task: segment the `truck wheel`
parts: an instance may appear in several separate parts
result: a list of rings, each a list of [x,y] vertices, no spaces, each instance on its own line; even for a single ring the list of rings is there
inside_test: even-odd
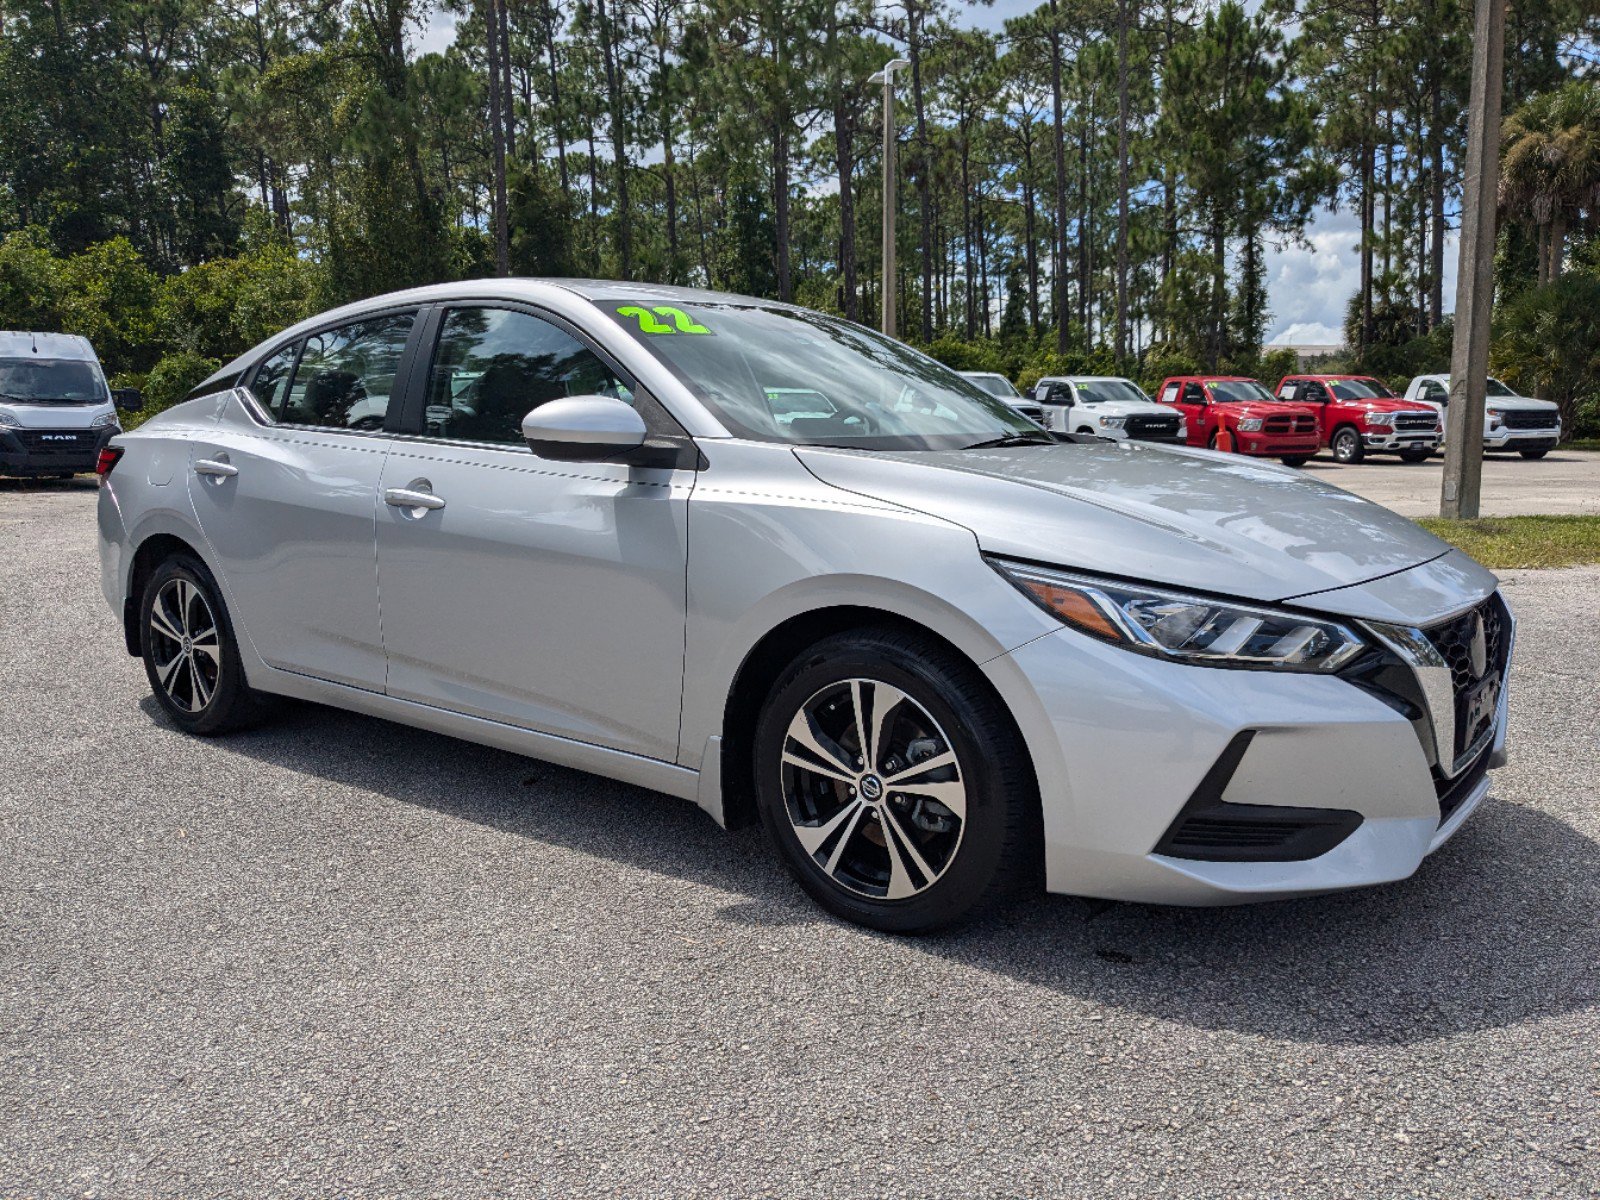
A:
[[[1419,463],[1427,460],[1432,456],[1433,450],[1425,448],[1414,448],[1400,451],[1399,456],[1404,463]]]
[[[243,727],[258,716],[264,704],[246,682],[232,629],[219,592],[207,568],[197,559],[180,553],[158,564],[148,580],[139,604],[141,654],[153,694],[170,719],[183,731],[205,737]]]
[[[1341,464],[1352,465],[1360,463],[1364,457],[1364,447],[1359,432],[1350,426],[1344,426],[1335,432],[1331,442],[1331,447],[1335,461]]]
[[[1549,451],[1540,448],[1539,450],[1523,450],[1519,452],[1524,459],[1542,459]]]
[[[1298,468],[1303,466],[1309,461],[1312,456],[1308,455],[1283,456],[1280,460],[1284,465],[1293,468]]]
[[[815,902],[841,918],[887,932],[918,933],[964,921],[1032,880],[1038,856],[1040,807],[1027,750],[1012,720],[978,672],[948,649],[917,635],[883,628],[855,630],[829,637],[803,652],[779,677],[762,710],[755,735],[755,790],[762,823],[781,860]]]

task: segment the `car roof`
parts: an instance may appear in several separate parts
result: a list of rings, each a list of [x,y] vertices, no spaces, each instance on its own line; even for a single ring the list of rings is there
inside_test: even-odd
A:
[[[81,335],[51,332],[0,331],[0,357],[22,357],[33,356],[93,362],[98,363],[98,359],[89,341]]]
[[[1128,377],[1114,376],[1072,375],[1053,375],[1041,377],[1040,382],[1067,382],[1076,383],[1099,382],[1133,382]]]
[[[984,377],[1006,379],[1007,377],[1000,372],[988,371],[958,371],[959,375],[969,378]]]

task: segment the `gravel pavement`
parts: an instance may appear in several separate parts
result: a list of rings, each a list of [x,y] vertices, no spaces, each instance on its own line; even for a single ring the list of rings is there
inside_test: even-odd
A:
[[[1600,640],[1595,636],[1600,569],[1513,574],[1506,590],[1521,619],[1510,764],[1476,817],[1410,881],[1358,894],[1250,908],[1194,911],[1043,897],[961,935],[898,941],[827,920],[779,872],[755,830],[726,835],[689,804],[510,755],[315,706],[291,706],[261,729],[214,742],[184,737],[164,724],[98,590],[90,483],[0,487],[0,1196],[448,1197],[1497,1196],[1600,1196]]]

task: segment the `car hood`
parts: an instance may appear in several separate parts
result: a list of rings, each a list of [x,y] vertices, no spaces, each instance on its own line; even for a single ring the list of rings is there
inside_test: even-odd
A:
[[[1101,401],[1077,406],[1084,412],[1092,414],[1125,416],[1138,415],[1182,416],[1181,412],[1170,405],[1162,405],[1154,402],[1134,401]]]
[[[94,419],[115,410],[109,400],[73,403],[28,404],[9,402],[0,403],[0,410],[15,419],[21,428],[70,430],[90,428]]]
[[[1316,417],[1315,411],[1307,406],[1288,402],[1268,401],[1222,401],[1213,403],[1211,407],[1240,418],[1260,417],[1264,418],[1273,415],[1304,415]]]
[[[983,552],[1262,601],[1278,601],[1358,584],[1436,559],[1450,548],[1416,524],[1371,502],[1283,467],[1214,452],[1123,442],[932,452],[874,452],[808,447],[795,450],[803,465],[829,485],[955,522],[973,531]]]
[[[1559,411],[1559,406],[1553,402],[1527,397],[1488,397],[1486,407],[1504,411],[1545,412]]]

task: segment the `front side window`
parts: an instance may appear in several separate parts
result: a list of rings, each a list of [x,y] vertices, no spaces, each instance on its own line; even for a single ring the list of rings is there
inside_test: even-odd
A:
[[[429,436],[476,442],[525,445],[520,423],[530,410],[557,398],[601,394],[633,403],[633,391],[594,352],[563,329],[534,315],[506,309],[460,308],[447,311],[430,374],[427,397],[426,430]],[[776,402],[805,409],[815,404],[810,394],[794,393]]]
[[[1441,403],[1446,402],[1448,393],[1441,383],[1434,380],[1426,380],[1422,386],[1421,393],[1422,398],[1431,401]]]
[[[736,435],[763,441],[887,450],[955,449],[1013,436],[1043,439],[1047,435],[1004,402],[940,363],[874,331],[814,312],[744,303],[698,302],[655,306],[620,297],[595,302],[691,390]],[[793,401],[796,392],[808,393],[804,405]]]
[[[1496,397],[1517,397],[1519,394],[1502,382],[1491,377],[1487,379],[1486,390],[1486,395]]]
[[[383,428],[397,370],[415,315],[406,313],[373,318],[308,336],[291,382],[272,411],[280,422],[340,429],[374,430]],[[261,395],[258,373],[256,395]]]
[[[1200,384],[1192,382],[1184,385],[1183,402],[1196,405],[1205,405],[1207,401],[1204,390]]]
[[[104,402],[110,398],[98,365],[85,360],[40,358],[0,358],[0,401],[30,404],[78,405]]]

